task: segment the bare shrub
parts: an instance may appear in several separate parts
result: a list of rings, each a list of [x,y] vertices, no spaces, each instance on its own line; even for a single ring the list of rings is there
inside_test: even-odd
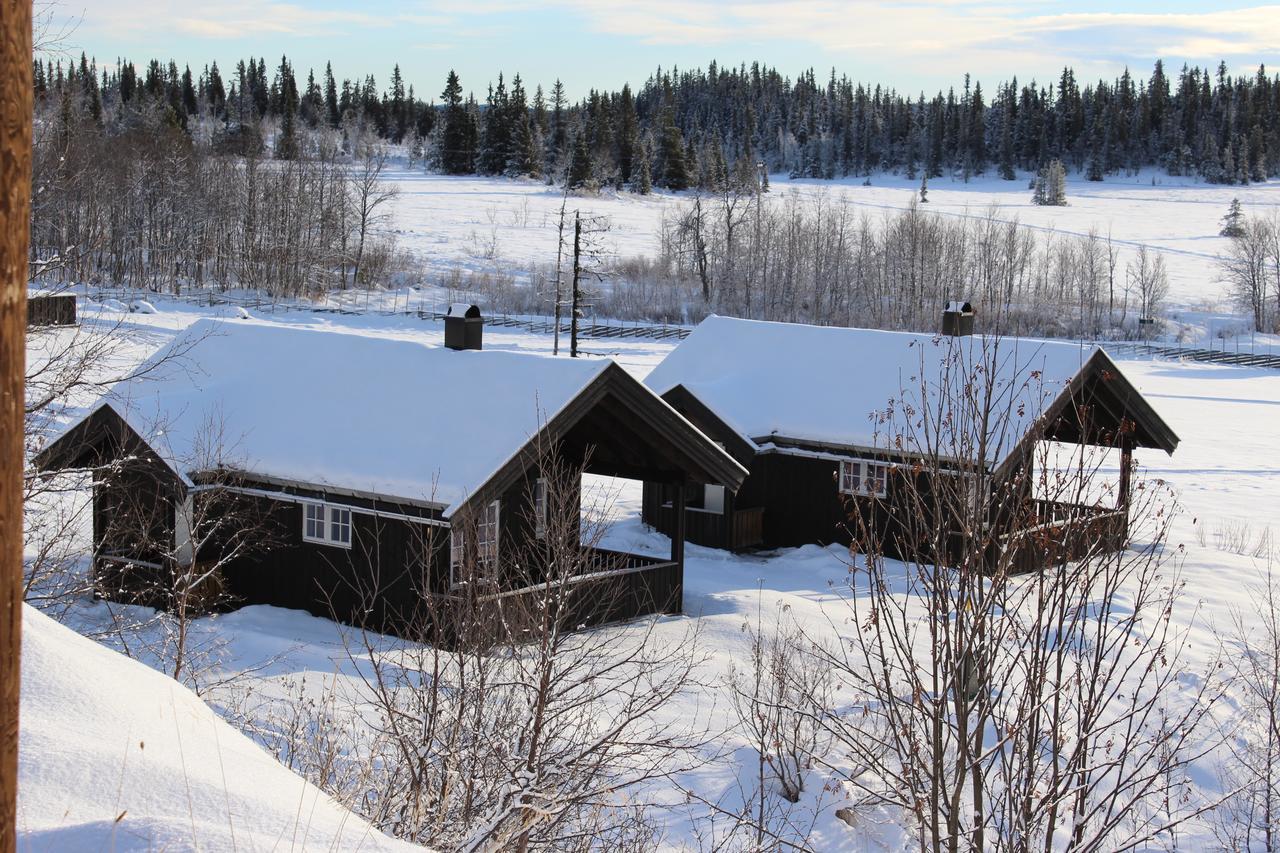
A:
[[[589,613],[606,613],[624,594],[619,577],[608,575],[610,557],[597,549],[605,528],[599,516],[579,521],[581,468],[563,463],[548,451],[536,464],[548,507],[541,535],[495,556],[478,553],[473,521],[455,518],[453,535],[464,543],[449,586],[424,592],[423,611],[407,631],[408,641],[393,641],[365,629],[354,633],[349,652],[365,680],[360,714],[374,722],[361,813],[386,833],[439,848],[461,850],[594,849],[594,839],[606,839],[623,849],[643,849],[655,831],[638,792],[696,762],[694,753],[701,741],[695,724],[671,720],[663,710],[689,686],[702,657],[695,629],[673,627],[651,617],[619,628],[574,631]]]
[[[976,356],[956,347],[949,368],[960,381],[904,387],[898,405],[880,416],[886,446],[907,448],[916,460],[893,476],[897,514],[887,527],[877,524],[871,506],[852,506],[853,557],[847,578],[848,596],[831,623],[842,639],[823,659],[849,691],[837,712],[820,717],[837,747],[821,760],[849,789],[854,807],[890,807],[902,815],[923,850],[1123,849],[1169,840],[1181,823],[1212,808],[1217,801],[1193,785],[1189,768],[1216,745],[1204,722],[1222,693],[1213,670],[1190,674],[1185,659],[1194,610],[1183,604],[1177,550],[1164,546],[1175,508],[1169,488],[1154,480],[1134,483],[1126,512],[1131,539],[1116,541],[1116,510],[1094,510],[1089,483],[1101,463],[1082,449],[1072,465],[1027,464],[1003,479],[977,463],[1014,423],[1018,394],[996,381],[985,342]],[[1026,373],[1013,382],[1038,394],[1036,374]]]
[[[1214,539],[1216,547],[1220,550],[1239,555],[1243,555],[1250,551],[1253,540],[1251,525],[1245,520],[1232,519],[1219,522],[1214,532]]]
[[[1228,656],[1230,682],[1239,701],[1238,711],[1231,716],[1227,742],[1230,759],[1222,763],[1220,774],[1224,790],[1230,792],[1212,823],[1223,848],[1241,851],[1274,851],[1280,848],[1280,583],[1268,561],[1262,586],[1253,591],[1253,608],[1235,612],[1229,642],[1237,653]]]

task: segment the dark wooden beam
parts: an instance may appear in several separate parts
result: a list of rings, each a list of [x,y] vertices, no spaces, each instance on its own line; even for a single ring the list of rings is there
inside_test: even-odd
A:
[[[671,560],[676,566],[676,591],[675,601],[671,602],[672,612],[684,612],[685,608],[685,484],[679,480],[675,480],[676,494],[671,499],[671,510],[676,519],[671,534]]]
[[[20,651],[22,616],[22,497],[25,406],[24,389],[31,176],[33,95],[32,90],[32,5],[30,0],[3,0],[3,12],[0,16],[0,853],[12,853],[16,847]]]

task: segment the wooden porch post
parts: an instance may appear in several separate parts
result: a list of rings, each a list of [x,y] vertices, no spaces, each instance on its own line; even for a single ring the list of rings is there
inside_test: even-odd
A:
[[[29,240],[33,93],[32,88],[32,0],[4,0],[0,20],[0,853],[12,853],[16,848],[16,826],[20,652],[22,613],[22,501],[26,303]]]
[[[1126,436],[1121,439],[1121,475],[1118,493],[1118,504],[1127,514],[1130,506],[1130,497],[1133,447],[1132,441]]]
[[[1119,548],[1123,548],[1128,544],[1131,497],[1131,480],[1133,464],[1133,442],[1130,436],[1126,434],[1121,439],[1121,473],[1118,492],[1118,501],[1119,507],[1123,512],[1123,530],[1121,534],[1121,541],[1115,544]]]
[[[675,563],[676,583],[673,592],[673,601],[668,604],[669,612],[683,612],[683,568],[686,528],[686,511],[684,481],[677,481],[674,485],[675,490],[672,501],[672,509],[674,517],[671,534],[671,561]]]

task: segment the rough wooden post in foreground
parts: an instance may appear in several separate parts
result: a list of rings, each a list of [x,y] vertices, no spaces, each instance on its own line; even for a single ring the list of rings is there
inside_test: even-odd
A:
[[[22,489],[24,410],[23,392],[31,171],[32,95],[32,9],[30,0],[0,0],[0,853],[12,853],[16,846],[16,822],[20,636],[22,616]]]

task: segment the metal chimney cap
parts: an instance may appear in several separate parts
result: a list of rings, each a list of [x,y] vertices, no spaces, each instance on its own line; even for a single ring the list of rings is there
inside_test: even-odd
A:
[[[463,303],[450,303],[446,313],[448,316],[461,317],[468,319],[479,319],[481,315],[480,309],[475,304]]]

